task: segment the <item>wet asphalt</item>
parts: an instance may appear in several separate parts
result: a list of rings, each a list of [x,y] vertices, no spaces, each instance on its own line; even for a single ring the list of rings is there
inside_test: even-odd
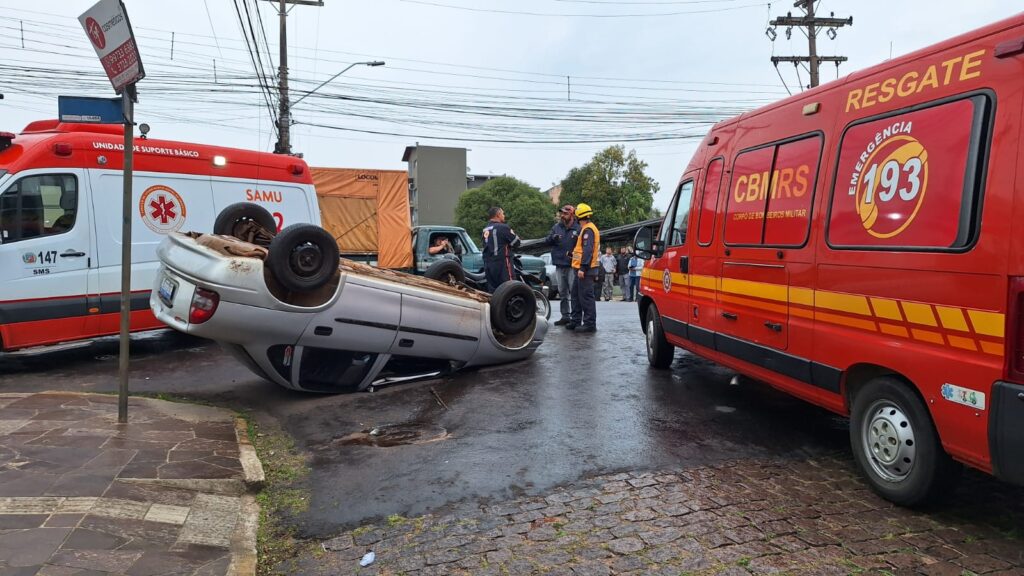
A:
[[[846,421],[752,381],[732,382],[733,372],[678,350],[672,368],[661,372],[648,367],[635,304],[603,301],[598,307],[598,333],[582,335],[555,327],[533,358],[516,364],[459,373],[447,379],[400,385],[368,393],[327,396],[291,392],[257,378],[213,344],[171,332],[144,334],[133,338],[132,391],[173,394],[249,412],[261,420],[274,419],[310,455],[310,511],[293,520],[301,536],[326,537],[368,520],[398,514],[405,516],[543,492],[596,474],[674,467],[700,466],[749,457],[790,458],[797,462],[821,454],[849,454]],[[103,339],[86,348],[27,358],[0,357],[0,392],[55,390],[111,392],[117,389],[117,339]],[[366,441],[365,432],[374,429],[396,432],[397,445],[382,447]]]

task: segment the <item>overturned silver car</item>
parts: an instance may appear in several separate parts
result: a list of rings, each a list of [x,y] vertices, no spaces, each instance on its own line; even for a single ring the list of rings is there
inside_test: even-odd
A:
[[[332,237],[317,226],[302,224],[283,229],[265,247],[230,236],[194,233],[169,235],[157,249],[161,264],[149,303],[157,318],[176,330],[216,340],[251,370],[266,379],[295,390],[330,393],[359,390],[410,379],[440,375],[461,368],[511,362],[529,357],[540,346],[549,327],[545,318],[537,314],[531,288],[519,282],[506,282],[493,295],[412,275],[340,259]]]

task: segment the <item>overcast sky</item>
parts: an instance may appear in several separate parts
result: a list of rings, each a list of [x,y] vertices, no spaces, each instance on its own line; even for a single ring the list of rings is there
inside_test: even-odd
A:
[[[769,17],[795,10],[789,2],[771,4],[742,0],[325,0],[324,8],[296,6],[288,17],[289,61],[300,95],[354,61],[384,59],[386,67],[356,67],[322,90],[323,95],[388,100],[384,103],[308,98],[294,110],[293,146],[311,165],[403,169],[402,149],[412,143],[469,147],[468,164],[473,173],[510,174],[544,190],[610,143],[510,143],[446,140],[441,136],[464,138],[482,131],[484,140],[586,140],[643,135],[703,134],[711,117],[728,115],[786,96],[783,80],[793,92],[801,86],[792,65],[780,66],[782,80],[769,62],[770,55],[805,54],[806,38],[796,29],[789,41],[781,28],[774,44],[764,35]],[[274,143],[269,113],[259,90],[214,92],[213,67],[216,59],[219,83],[227,76],[242,84],[254,74],[234,6],[244,0],[125,0],[150,77],[141,83],[137,119],[151,124],[153,137],[271,150]],[[76,19],[94,0],[0,0],[0,92],[1,130],[19,130],[31,120],[56,117],[57,94],[110,95],[109,83],[70,80],[72,74],[102,72]],[[849,56],[839,74],[857,70],[1014,14],[1021,6],[1012,0],[821,1],[818,12],[854,17],[854,26],[840,29],[836,41],[820,36],[819,52]],[[694,140],[671,139],[625,143],[650,165],[649,172],[662,186],[654,204],[663,208],[694,147]],[[273,66],[278,64],[276,9],[259,0]],[[647,117],[667,110],[694,111],[696,124],[650,123]],[[21,66],[62,71],[47,82],[16,72]],[[836,79],[835,66],[823,65],[822,80]],[[558,121],[544,121],[539,108],[560,114]],[[505,110],[521,108],[527,117],[505,118]],[[455,104],[475,107],[470,115],[447,108]],[[565,119],[586,112],[592,120]],[[491,107],[492,115],[480,115],[480,106]],[[171,60],[171,31],[176,52]]]

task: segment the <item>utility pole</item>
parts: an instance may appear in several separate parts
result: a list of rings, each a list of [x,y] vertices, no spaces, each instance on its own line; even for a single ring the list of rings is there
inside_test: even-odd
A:
[[[278,131],[278,140],[273,151],[277,154],[291,154],[290,135],[290,112],[287,55],[287,36],[286,21],[288,13],[288,5],[298,5],[323,7],[323,0],[266,0],[279,4],[280,37],[279,42],[280,51],[278,80],[279,96]]]
[[[791,12],[786,15],[770,21],[770,26],[765,32],[773,42],[777,35],[774,27],[785,26],[787,39],[791,36],[793,26],[807,29],[806,34],[808,38],[808,56],[772,56],[771,61],[777,67],[780,62],[792,62],[795,66],[806,61],[809,65],[810,87],[815,87],[819,85],[819,66],[821,62],[833,62],[837,65],[848,60],[845,56],[819,56],[817,50],[817,35],[822,28],[827,28],[827,35],[834,40],[836,36],[836,29],[845,26],[852,26],[854,18],[836,18],[833,13],[828,17],[818,17],[815,13],[815,0],[797,0],[793,6],[803,10],[806,15],[794,17]]]

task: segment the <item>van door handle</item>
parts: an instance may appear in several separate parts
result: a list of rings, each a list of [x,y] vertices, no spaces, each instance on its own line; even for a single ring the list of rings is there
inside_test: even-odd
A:
[[[60,254],[61,257],[83,257],[86,255],[85,252],[70,250],[68,250]]]
[[[776,332],[781,332],[783,327],[781,323],[775,323],[768,321],[764,322],[764,326]]]
[[[726,312],[722,312],[721,315],[724,318],[730,320],[736,320],[738,319],[738,315],[734,313]]]
[[[689,270],[689,256],[681,256],[680,259],[680,272],[684,274],[688,274]]]

